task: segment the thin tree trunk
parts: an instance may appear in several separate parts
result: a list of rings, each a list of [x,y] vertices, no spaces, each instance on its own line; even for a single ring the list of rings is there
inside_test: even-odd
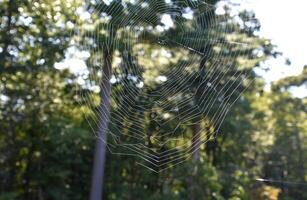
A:
[[[304,161],[303,157],[304,159],[303,153],[304,153],[302,149],[301,142],[299,134],[299,131],[297,127],[296,129],[295,137],[298,153],[298,166],[299,174],[302,180],[303,181],[304,181],[305,173],[304,165]]]
[[[197,122],[193,125],[192,130],[193,128],[192,149],[192,161],[195,162],[199,160],[200,156],[200,147],[201,143],[200,138],[201,140],[200,136],[200,132],[201,130],[200,126],[200,122]]]
[[[201,118],[197,118],[192,126],[192,149],[191,147],[192,153],[192,160],[194,163],[198,161],[200,158],[200,154],[201,136],[201,127],[200,122],[201,124]],[[205,72],[205,64],[207,60],[207,58],[202,58],[202,59],[199,66],[199,70],[202,76],[204,76]],[[200,102],[199,98],[204,90],[202,87],[199,87],[196,92],[195,98],[196,102]],[[198,82],[197,85],[198,86],[204,80],[202,80]]]
[[[191,147],[192,153],[192,161],[195,166],[193,167],[192,172],[190,176],[187,181],[189,190],[189,199],[192,200],[196,200],[197,198],[195,195],[198,189],[197,181],[198,167],[198,162],[200,158],[200,143],[201,145],[200,136],[200,131],[201,129],[200,124],[201,123],[196,121],[194,125],[193,123],[192,130],[192,149]]]
[[[10,45],[11,41],[11,36],[10,32],[12,25],[12,20],[13,10],[14,0],[10,0],[8,3],[7,14],[7,22],[5,31],[3,37],[4,38],[3,43],[4,43],[2,51],[0,55],[0,61],[2,65],[4,65],[6,60],[5,59],[8,53],[8,46]]]
[[[111,89],[110,78],[112,71],[112,50],[108,49],[104,49],[104,64],[103,69],[102,80],[100,85],[101,97],[99,109],[98,124],[98,136],[96,140],[96,143],[94,157],[94,162],[92,179],[90,196],[90,200],[98,200],[102,199],[103,183],[104,174],[104,170],[106,155],[106,151],[107,133],[109,117],[110,107],[110,99]]]

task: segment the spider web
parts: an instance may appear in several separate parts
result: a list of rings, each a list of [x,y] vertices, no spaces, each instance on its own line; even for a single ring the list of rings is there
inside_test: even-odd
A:
[[[91,17],[84,21],[81,27],[76,31],[78,48],[90,52],[91,56],[87,63],[89,74],[86,78],[86,83],[81,86],[84,90],[89,88],[90,92],[81,92],[82,100],[93,112],[88,119],[94,131],[99,119],[109,119],[107,134],[108,138],[105,142],[110,152],[116,154],[134,156],[137,163],[155,172],[159,172],[189,160],[199,152],[202,145],[216,138],[222,123],[231,107],[252,82],[253,78],[250,70],[239,68],[236,60],[243,52],[248,51],[249,45],[236,37],[228,37],[241,28],[228,14],[216,14],[216,7],[203,1],[192,1],[181,0],[172,2],[156,1],[133,1],[127,2],[107,1],[89,2],[86,6]],[[103,53],[107,48],[112,49],[112,74],[109,80],[112,86],[110,102],[111,106],[110,113],[102,113],[97,109],[99,102],[97,92],[104,75],[102,70],[104,61]]]

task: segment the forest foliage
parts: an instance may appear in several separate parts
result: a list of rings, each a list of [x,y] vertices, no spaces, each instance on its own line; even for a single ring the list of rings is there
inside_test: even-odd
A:
[[[192,156],[189,160],[159,173],[155,173],[139,165],[136,157],[118,155],[107,152],[103,193],[105,199],[232,199],[282,199],[286,200],[307,199],[307,143],[306,98],[297,98],[291,92],[291,88],[305,85],[307,80],[306,67],[300,75],[287,77],[271,84],[269,90],[263,78],[255,73],[255,69],[261,68],[264,61],[279,55],[269,40],[256,36],[260,26],[254,14],[246,11],[237,14],[243,25],[231,20],[220,39],[224,41],[231,38],[251,44],[245,50],[234,45],[219,46],[219,53],[214,54],[214,45],[204,39],[199,43],[191,41],[178,46],[179,36],[188,30],[190,38],[199,37],[198,33],[207,29],[201,18],[195,24],[202,29],[191,29],[190,24],[182,22],[183,26],[164,31],[164,38],[172,38],[172,42],[159,41],[159,33],[147,30],[160,25],[161,18],[172,6],[161,0],[148,0],[143,8],[139,1],[89,1],[88,5],[81,0],[0,0],[0,190],[0,200],[27,199],[87,199],[89,195],[95,142],[94,134],[96,130],[95,121],[100,116],[95,116],[94,111],[98,109],[99,93],[82,86],[79,73],[74,73],[73,66],[65,66],[72,40],[79,41],[78,48],[85,49],[90,45],[106,48],[116,37],[117,45],[109,49],[107,53],[113,58],[112,68],[118,76],[122,76],[125,87],[114,82],[112,95],[121,99],[127,98],[125,88],[139,89],[127,77],[132,73],[129,62],[133,61],[143,68],[139,71],[145,84],[153,94],[161,88],[154,80],[161,73],[167,73],[166,68],[182,61],[191,68],[191,73],[180,76],[193,76],[215,62],[206,58],[191,59],[195,53],[184,47],[189,46],[200,52],[212,52],[211,57],[219,56],[219,61],[228,63],[210,75],[213,80],[217,73],[230,66],[232,70],[222,78],[226,81],[233,81],[232,77],[242,71],[252,75],[248,77],[240,76],[238,80],[249,80],[252,84],[230,89],[242,95],[230,109],[215,138],[201,145],[197,155]],[[90,76],[84,81],[93,86],[99,86],[100,77],[98,72],[104,64],[104,54],[93,48],[85,62]],[[127,110],[127,105],[116,105],[116,99],[111,101],[110,130],[119,136],[123,132],[134,132],[135,126],[124,126],[131,123],[128,116],[120,122],[115,120],[116,114]],[[143,128],[137,131],[149,133],[156,130],[157,124],[143,113],[132,109],[130,113],[136,117],[143,117]],[[142,28],[141,38],[131,38],[131,44],[123,36],[128,23],[133,23]],[[175,14],[181,13],[188,8],[197,9],[197,1],[179,0],[170,0],[176,5]],[[85,20],[80,12],[81,7],[89,13],[99,9],[100,15],[91,15]],[[161,47],[156,41],[163,42],[164,48],[172,54],[171,58],[166,59],[161,52]],[[231,6],[226,6],[223,17],[229,19],[235,18],[231,14]],[[207,96],[198,95],[188,104],[192,106]],[[136,12],[143,13],[138,20],[131,22],[130,16]],[[153,106],[157,98],[144,98],[146,105]],[[194,93],[200,86],[193,82],[187,82]],[[75,31],[87,28],[87,34],[79,36]],[[170,79],[171,84],[181,84],[176,78]],[[100,33],[98,40],[88,33]],[[84,99],[84,95],[92,99],[90,105]],[[163,127],[166,131],[173,128],[173,124]],[[217,6],[219,1],[205,1]],[[219,84],[216,89],[223,90],[223,84]],[[160,9],[158,5],[163,5],[169,9]],[[86,24],[86,20],[92,24],[91,29]],[[134,141],[130,138],[123,138],[124,141]],[[213,113],[219,112],[217,104]],[[60,62],[65,68],[56,67]],[[209,120],[209,118],[200,118],[196,120]],[[194,129],[186,127],[192,134]],[[166,94],[171,97],[176,92]],[[212,13],[218,19],[222,17]],[[189,137],[181,139],[189,141]],[[203,16],[206,22],[208,16]],[[152,146],[159,145],[153,142]]]

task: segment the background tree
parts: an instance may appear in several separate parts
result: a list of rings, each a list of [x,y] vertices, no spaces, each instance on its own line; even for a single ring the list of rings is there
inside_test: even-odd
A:
[[[75,98],[75,77],[67,70],[56,70],[53,65],[64,58],[64,53],[69,45],[70,33],[69,22],[73,21],[75,17],[73,9],[79,6],[78,1],[26,1],[10,0],[1,2],[0,8],[1,16],[1,29],[0,36],[1,46],[0,61],[1,81],[0,120],[1,175],[0,199],[78,199],[88,192],[88,188],[77,184],[77,178],[89,178],[83,166],[90,165],[88,155],[91,144],[88,126],[79,114],[81,111]],[[74,194],[73,190],[80,191]]]

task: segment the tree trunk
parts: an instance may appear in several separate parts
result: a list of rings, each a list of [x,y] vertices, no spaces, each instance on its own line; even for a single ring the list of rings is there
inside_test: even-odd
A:
[[[195,119],[194,123],[192,126],[192,146],[191,151],[192,149],[192,162],[194,162],[194,163],[199,160],[200,156],[201,135],[201,118],[197,117],[197,119]],[[201,76],[205,76],[205,64],[207,60],[207,59],[205,56],[203,59],[202,57],[199,67],[199,71],[201,74]],[[200,102],[200,101],[199,97],[202,96],[202,92],[204,91],[204,88],[200,87],[196,90],[195,98],[195,102],[197,103]],[[199,80],[198,84],[197,82],[197,87],[200,83],[201,86],[201,82],[204,80]]]
[[[201,143],[200,139],[201,140],[200,136],[201,132],[200,134],[201,129],[200,126],[200,122],[197,122],[193,125],[192,130],[193,128],[192,149],[191,147],[192,151],[192,161],[195,162],[199,160],[200,156],[200,147]]]
[[[103,183],[104,174],[104,170],[106,155],[107,134],[109,117],[110,107],[110,99],[111,89],[110,78],[112,71],[112,50],[106,48],[103,53],[104,58],[104,62],[102,74],[102,80],[100,86],[101,97],[98,116],[98,131],[95,148],[93,172],[92,179],[90,196],[90,200],[98,200],[102,199]]]
[[[300,178],[301,178],[303,182],[304,180],[305,175],[304,162],[304,158],[303,154],[304,152],[302,148],[301,141],[299,134],[299,132],[298,128],[296,128],[295,138],[297,147],[298,157],[298,167]],[[297,127],[297,125],[295,126]]]
[[[11,40],[11,36],[10,32],[12,25],[12,18],[13,12],[14,0],[10,0],[8,3],[7,14],[7,21],[6,28],[4,33],[3,46],[2,52],[0,54],[0,62],[2,66],[0,67],[4,67],[5,61],[6,61],[5,58],[7,56],[8,52],[8,47],[12,41]]]

